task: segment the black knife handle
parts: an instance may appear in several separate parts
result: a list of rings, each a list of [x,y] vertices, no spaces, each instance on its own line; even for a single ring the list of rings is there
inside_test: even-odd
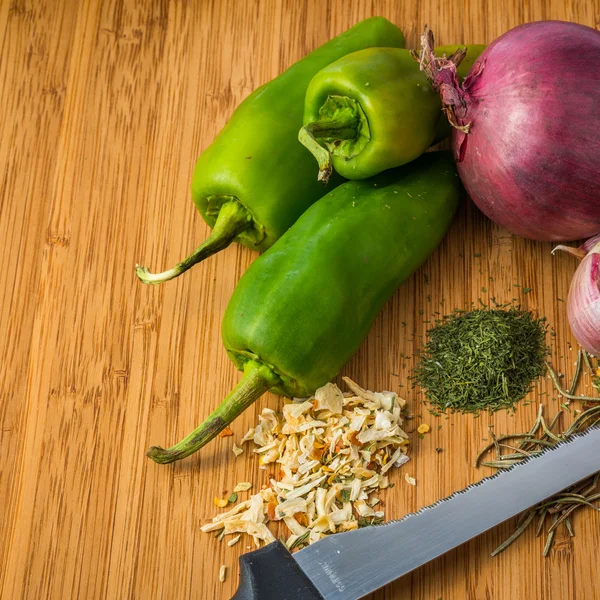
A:
[[[276,541],[255,551],[244,554],[240,558],[240,582],[237,590],[231,600],[325,600],[305,574],[296,563],[291,554],[282,543]]]

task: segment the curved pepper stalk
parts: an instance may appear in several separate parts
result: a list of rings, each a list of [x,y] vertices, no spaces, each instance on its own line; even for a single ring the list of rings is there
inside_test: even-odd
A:
[[[151,273],[147,267],[136,264],[136,274],[143,283],[150,284],[159,284],[177,277],[198,263],[229,246],[240,233],[252,227],[253,220],[249,212],[240,202],[233,200],[222,205],[210,236],[185,259],[174,267],[161,273]]]
[[[244,375],[238,384],[216,409],[207,417],[205,421],[184,439],[170,448],[165,449],[158,446],[152,446],[145,454],[154,461],[161,464],[167,464],[187,457],[194,453],[208,443],[254,402],[267,391],[281,383],[280,377],[274,373],[272,369],[263,364],[256,361],[248,361],[244,368]]]
[[[338,146],[342,140],[357,140],[361,132],[361,120],[365,122],[365,118],[357,102],[347,98],[329,96],[321,110],[330,114],[330,118],[325,118],[309,123],[300,129],[298,139],[311,153],[317,161],[319,166],[318,180],[327,184],[333,171],[333,164],[330,148],[320,144],[317,139],[328,140],[333,147]],[[364,128],[369,129],[367,124]]]

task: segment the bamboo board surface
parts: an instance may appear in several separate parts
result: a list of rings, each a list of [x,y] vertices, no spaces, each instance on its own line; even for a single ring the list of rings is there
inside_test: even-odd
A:
[[[411,47],[425,22],[432,26],[440,44],[489,42],[518,23],[547,18],[570,20],[596,27],[600,26],[600,0],[488,0],[321,1],[285,2],[94,0],[85,1],[7,0],[0,2],[0,234],[4,251],[0,282],[0,591],[1,599],[229,599],[238,582],[237,558],[250,542],[229,548],[198,528],[217,512],[212,498],[230,491],[238,481],[266,482],[266,474],[248,452],[236,459],[230,450],[232,438],[219,439],[198,455],[172,466],[157,466],[143,455],[150,444],[172,444],[190,431],[239,380],[220,342],[220,320],[235,283],[256,255],[237,244],[164,287],[145,287],[135,279],[133,267],[139,261],[156,269],[171,266],[207,235],[208,229],[190,202],[189,185],[193,164],[243,97],[311,50],[364,17],[379,13],[401,26]],[[433,314],[494,297],[499,301],[517,300],[545,315],[556,332],[554,362],[563,373],[572,374],[577,347],[566,322],[564,301],[576,262],[567,256],[551,257],[551,245],[514,238],[468,206],[461,211],[443,244],[386,306],[366,341],[343,373],[371,390],[392,389],[407,397],[416,423],[429,422],[433,432],[422,439],[412,435],[411,462],[394,476],[395,488],[382,495],[387,518],[397,518],[490,474],[471,466],[492,422],[496,432],[521,432],[533,422],[538,402],[520,406],[515,415],[431,417],[407,382],[417,343]],[[493,599],[588,600],[600,598],[597,581],[600,516],[589,509],[575,516],[575,539],[561,531],[548,560],[541,557],[544,540],[529,532],[499,558],[490,559],[490,551],[515,528],[509,522],[371,596],[379,600]],[[268,394],[232,425],[238,441],[265,406],[277,407],[278,397]],[[542,398],[550,416],[559,408],[551,394]],[[229,565],[226,583],[217,581],[220,564]],[[416,487],[404,483],[404,472],[416,477]],[[580,391],[590,391],[589,379],[584,379]],[[540,389],[552,390],[547,379]]]

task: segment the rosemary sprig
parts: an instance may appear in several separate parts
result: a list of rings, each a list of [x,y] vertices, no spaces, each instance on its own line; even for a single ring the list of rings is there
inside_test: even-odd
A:
[[[561,395],[570,400],[580,400],[592,402],[600,402],[600,398],[596,397],[578,396],[571,393],[566,390],[564,390],[560,384],[557,373],[546,360],[546,365],[549,373],[554,384],[557,390]]]
[[[600,424],[600,405],[594,405],[582,411],[565,431],[557,434],[554,430],[564,411],[558,411],[548,426],[543,415],[543,406],[540,405],[536,420],[529,432],[497,436],[490,430],[491,441],[475,458],[475,467],[486,466],[498,469],[505,469],[529,457],[540,453],[545,449],[564,441],[590,427]],[[548,556],[552,547],[558,527],[563,524],[570,537],[575,536],[571,519],[573,511],[587,506],[600,512],[600,507],[593,504],[600,500],[598,485],[600,481],[600,472],[531,508],[520,515],[517,521],[515,532],[492,552],[492,556],[498,555],[513,543],[536,521],[536,536],[540,535],[548,516],[552,516],[552,523],[548,530],[543,555]],[[548,371],[559,393],[569,399],[590,402],[600,402],[600,397],[574,396],[584,363],[592,376],[594,387],[600,391],[600,382],[591,364],[590,358],[585,351],[580,350],[573,380],[568,390],[563,389],[553,368],[547,363]],[[493,449],[495,455],[492,460],[482,460]],[[520,440],[517,446],[505,443],[509,440]]]
[[[592,385],[600,392],[600,360],[597,359],[597,365],[595,369],[592,367],[590,355],[586,351],[583,354],[583,359],[585,363],[590,375],[592,379]]]
[[[543,557],[547,557],[551,549],[554,539],[556,530],[555,526],[558,520],[558,515],[553,515],[553,524],[548,533],[547,540],[543,552]]]
[[[527,516],[523,522],[507,540],[500,545],[492,552],[491,556],[493,557],[499,554],[507,548],[522,535],[532,522],[536,515],[536,511],[532,509],[527,512]]]
[[[582,365],[582,358],[585,353],[586,357],[588,354],[581,349],[578,352],[578,356],[576,366],[576,368],[572,383],[569,389],[569,395],[573,395],[575,392],[581,371]]]
[[[481,451],[477,456],[474,463],[475,468],[478,468],[481,458],[491,449],[496,447],[497,460],[500,460],[499,446],[499,442],[505,441],[510,439],[523,438],[527,438],[531,435],[529,433],[517,434],[504,435],[497,438],[496,437],[491,429],[489,429],[490,435],[492,438],[494,440],[481,450]]]

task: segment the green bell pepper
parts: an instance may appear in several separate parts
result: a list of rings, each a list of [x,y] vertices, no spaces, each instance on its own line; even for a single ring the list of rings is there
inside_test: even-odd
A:
[[[164,273],[152,274],[143,266],[136,267],[137,276],[145,283],[160,283],[176,277],[194,265],[231,244],[235,240],[259,251],[268,249],[311,204],[329,191],[316,181],[314,160],[296,143],[297,133],[302,124],[303,101],[309,82],[316,73],[328,64],[351,52],[374,46],[404,46],[404,37],[400,29],[382,17],[372,17],[363,21],[331,40],[296,63],[275,79],[257,89],[239,105],[222,131],[198,159],[194,170],[191,188],[194,203],[204,219],[213,229],[211,235],[182,262]]]
[[[252,264],[240,280],[229,302],[222,322],[222,335],[228,355],[244,376],[227,398],[193,433],[171,448],[152,447],[146,454],[157,462],[166,463],[185,458],[207,443],[267,390],[291,397],[306,397],[336,376],[366,337],[376,316],[400,284],[420,266],[437,246],[451,223],[459,201],[461,186],[450,152],[429,152],[408,166],[386,172],[368,180],[344,183],[311,206],[281,238]]]
[[[441,102],[410,51],[396,48],[369,48],[346,55],[318,72],[309,84],[305,99],[304,124],[298,135],[299,140],[315,157],[319,164],[319,180],[327,182],[333,170],[348,179],[363,179],[414,160],[419,156],[436,140],[442,109]],[[448,52],[453,47],[445,46],[435,52]],[[475,54],[474,47],[468,47],[468,55]]]

